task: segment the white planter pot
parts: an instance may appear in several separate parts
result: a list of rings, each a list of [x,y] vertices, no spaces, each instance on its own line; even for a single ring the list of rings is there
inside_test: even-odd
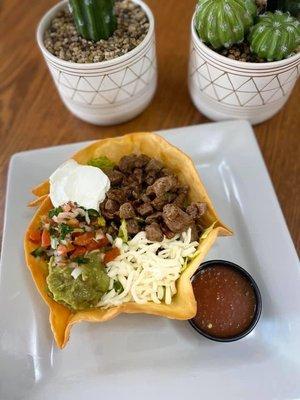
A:
[[[146,13],[149,20],[149,30],[144,40],[138,46],[128,53],[115,59],[96,63],[75,63],[62,60],[50,53],[45,47],[43,41],[44,32],[49,27],[51,19],[57,14],[59,10],[67,6],[67,1],[65,0],[57,4],[46,13],[40,22],[37,29],[37,41],[53,78],[62,100],[69,110],[79,118],[90,123],[101,125],[110,125],[124,122],[133,118],[142,112],[150,103],[156,90],[157,74],[154,24],[154,17],[148,6],[140,0],[132,0],[141,6]]]
[[[212,120],[241,119],[248,119],[253,125],[262,122],[270,118],[282,108],[291,93],[300,72],[300,53],[281,61],[261,63],[250,63],[233,60],[221,55],[207,47],[199,38],[194,25],[194,15],[191,26],[191,49],[189,67],[189,89],[192,100],[197,109]]]

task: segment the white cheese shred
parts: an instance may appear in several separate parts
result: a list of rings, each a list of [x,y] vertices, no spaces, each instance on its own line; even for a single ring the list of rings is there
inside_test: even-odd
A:
[[[188,231],[171,239],[164,238],[163,242],[154,242],[147,240],[145,232],[140,232],[131,240],[126,244],[118,237],[113,244],[120,249],[121,254],[107,265],[107,272],[110,279],[109,291],[104,295],[98,305],[105,308],[116,306],[130,301],[142,304],[149,302],[171,304],[172,298],[176,293],[176,281],[179,277],[183,267],[187,258],[192,258],[198,247],[199,243],[195,241],[191,243],[191,230],[189,227]],[[123,291],[115,291],[115,285],[116,281],[123,286]]]

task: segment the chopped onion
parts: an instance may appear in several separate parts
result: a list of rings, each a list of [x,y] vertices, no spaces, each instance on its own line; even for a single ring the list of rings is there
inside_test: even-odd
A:
[[[81,267],[77,267],[72,271],[71,276],[75,279],[76,279],[81,275],[83,271]]]
[[[106,236],[110,243],[113,244],[114,241],[111,235],[107,233]]]

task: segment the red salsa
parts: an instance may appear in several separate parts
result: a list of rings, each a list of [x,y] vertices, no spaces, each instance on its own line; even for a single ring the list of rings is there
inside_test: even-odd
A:
[[[251,324],[255,315],[256,307],[256,298],[254,290],[249,280],[240,272],[229,266],[220,264],[216,264],[203,269],[193,280],[193,288],[197,304],[197,313],[194,319],[195,324],[204,332],[217,338],[228,338],[236,336],[245,331]]]

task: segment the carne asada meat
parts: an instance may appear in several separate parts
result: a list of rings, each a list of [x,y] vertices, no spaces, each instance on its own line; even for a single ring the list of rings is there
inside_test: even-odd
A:
[[[111,170],[105,171],[111,182],[111,189],[106,193],[106,198],[100,206],[101,213],[109,222],[106,230],[117,236],[121,218],[126,220],[128,234],[132,236],[144,229],[148,239],[152,241],[162,241],[163,237],[170,238],[191,228],[192,240],[197,240],[202,230],[201,217],[206,211],[207,205],[202,202],[188,203],[188,186],[182,185],[172,171],[165,167],[161,161],[144,155],[131,154],[122,157],[118,165]]]
[[[119,213],[119,217],[122,219],[127,219],[134,218],[136,215],[134,208],[130,202],[126,202],[120,206]]]
[[[186,231],[194,222],[192,218],[192,217],[175,205],[173,204],[168,204],[164,206],[163,211],[163,219],[165,223],[170,230],[175,233],[180,233]]]
[[[162,220],[162,212],[158,211],[151,214],[152,215],[147,216],[145,220],[146,224],[151,224],[153,222],[157,222],[161,220]]]
[[[127,230],[128,234],[133,235],[137,234],[141,229],[140,228],[138,222],[134,219],[129,219],[126,221],[127,225]]]
[[[163,165],[160,161],[155,159],[151,159],[148,163],[145,169],[146,172],[150,172],[151,171],[157,173],[161,170],[163,169]]]
[[[114,170],[106,170],[105,173],[108,177],[110,181],[111,185],[112,186],[116,186],[121,185],[121,184],[123,180],[124,176],[120,171]]]
[[[152,222],[151,224],[146,226],[145,230],[147,239],[151,241],[155,241],[159,242],[163,240],[163,233],[161,229],[159,224],[156,222]]]
[[[201,202],[196,203],[194,202],[187,207],[186,211],[193,219],[197,219],[203,215],[206,212],[207,208],[207,204],[203,202],[199,203]]]
[[[178,179],[174,176],[165,176],[167,177],[162,177],[156,180],[151,186],[147,188],[146,193],[148,195],[152,193],[153,193],[158,197],[159,197],[167,193],[167,192],[174,191],[178,188]]]
[[[144,203],[138,207],[137,210],[140,215],[144,217],[145,216],[147,216],[153,213],[153,208],[150,203]]]

